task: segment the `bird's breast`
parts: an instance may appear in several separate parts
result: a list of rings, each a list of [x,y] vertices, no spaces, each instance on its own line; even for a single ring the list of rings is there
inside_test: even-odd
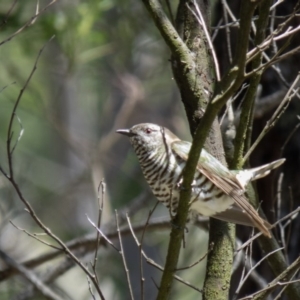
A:
[[[182,178],[182,174],[185,164],[184,160],[178,160],[178,158],[170,152],[165,152],[160,154],[154,153],[138,155],[141,167],[144,175],[154,194],[157,199],[169,208],[172,214],[176,212],[178,205]],[[204,175],[197,170],[192,185],[192,193],[190,201],[191,209],[204,216],[210,216],[226,210],[235,202],[231,197],[227,195],[216,186]]]

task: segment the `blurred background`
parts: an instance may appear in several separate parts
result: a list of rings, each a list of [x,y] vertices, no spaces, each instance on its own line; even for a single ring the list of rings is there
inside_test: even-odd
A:
[[[170,54],[148,14],[140,1],[125,0],[81,1],[60,0],[50,7],[19,34],[0,46],[0,166],[8,171],[6,148],[7,131],[14,104],[34,65],[39,51],[46,46],[37,64],[37,69],[23,95],[15,117],[13,141],[19,140],[13,155],[15,177],[25,198],[31,203],[40,219],[65,242],[96,232],[86,217],[96,222],[98,215],[98,187],[103,178],[106,184],[102,222],[104,228],[115,228],[115,209],[122,215],[128,210],[132,225],[143,225],[156,202],[144,179],[128,140],[124,137],[115,133],[116,129],[129,127],[140,122],[152,122],[168,127],[182,139],[191,140],[188,125],[175,81],[173,79],[169,60]],[[300,135],[298,129],[300,110],[299,99],[293,99],[288,109],[277,125],[265,138],[251,157],[252,166],[256,166],[286,156],[287,161],[283,169],[258,182],[258,191],[268,218],[274,221],[278,216],[274,209],[279,172],[283,172],[282,198],[280,216],[289,212],[299,205]],[[33,234],[40,232],[5,177],[0,174],[0,248],[18,262],[22,262],[50,251],[49,247],[37,241],[12,225],[9,221]],[[280,63],[281,74],[270,68],[264,73],[255,116],[253,140],[258,135],[288,89],[282,78],[288,83],[293,81],[299,69],[299,54]],[[108,299],[130,299],[121,256],[110,245],[99,249],[98,269],[102,290]],[[0,1],[0,41],[4,41],[21,28],[34,16],[36,9],[36,0],[18,1],[7,19],[6,15],[15,1]],[[79,268],[74,266],[48,284],[66,299],[91,299],[86,276]],[[188,266],[202,257],[207,252],[207,232],[202,228],[190,225],[186,240],[186,249],[182,251],[180,266]],[[170,227],[161,221],[161,227],[146,232],[143,243],[145,252],[160,265],[164,264]],[[124,238],[125,256],[128,263],[134,294],[140,299],[140,263],[138,247],[130,234],[125,234]],[[21,276],[14,276],[0,283],[0,299],[44,299],[42,295],[24,296],[29,283]],[[161,272],[145,263],[145,299],[155,299]],[[228,65],[228,58],[224,38],[225,32],[220,29],[214,41],[223,75]],[[181,271],[182,277],[196,286],[201,287],[205,270],[205,261],[186,271]],[[180,283],[175,283],[173,299],[200,299],[200,293]],[[298,255],[299,241],[291,235],[290,244],[287,255],[291,261]],[[219,2],[212,2],[212,22],[217,25],[222,16],[222,10]],[[151,218],[155,221],[168,219],[168,211],[160,204]],[[281,5],[280,14],[285,15],[291,12],[295,1],[288,1]],[[80,254],[80,259],[87,263],[93,259],[92,252]],[[35,270],[42,278],[52,262]],[[248,236],[250,229],[243,227],[237,229],[242,238]],[[228,1],[237,15],[239,1]],[[300,221],[294,221],[292,228],[295,233],[300,229]],[[236,103],[237,112],[242,99],[242,92]],[[50,1],[39,1],[40,8],[46,6]],[[271,104],[266,109],[265,102],[272,95]],[[120,225],[126,225],[126,219],[120,217]],[[299,41],[292,40],[290,47],[294,47]],[[232,40],[233,46],[236,37],[232,29]],[[1,268],[5,269],[5,263],[0,261]],[[114,237],[113,242],[118,245],[118,239]],[[173,8],[175,14],[176,3]]]

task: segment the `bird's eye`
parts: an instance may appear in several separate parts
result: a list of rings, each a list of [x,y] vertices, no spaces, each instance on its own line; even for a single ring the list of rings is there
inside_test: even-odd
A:
[[[145,131],[148,135],[149,134],[153,131],[149,128],[146,128]]]

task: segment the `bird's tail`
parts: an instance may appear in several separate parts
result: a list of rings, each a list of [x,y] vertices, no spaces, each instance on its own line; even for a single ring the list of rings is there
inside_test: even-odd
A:
[[[246,212],[237,205],[235,203],[231,208],[227,210],[212,216],[211,217],[228,222],[246,226],[250,226],[258,228],[265,236],[271,237],[271,234],[269,230],[270,230],[272,226],[264,219],[260,217],[259,218],[260,221],[258,222],[252,218],[249,214],[245,213]]]
[[[285,159],[280,159],[275,161],[255,168],[236,171],[236,178],[241,188],[244,189],[247,184],[251,181],[253,181],[266,176],[274,169],[278,167],[285,162]]]
[[[285,159],[283,158],[270,163],[264,165],[259,167],[253,168],[248,171],[250,171],[252,172],[252,176],[251,181],[253,181],[263,177],[267,176],[272,170],[277,168],[285,162]]]

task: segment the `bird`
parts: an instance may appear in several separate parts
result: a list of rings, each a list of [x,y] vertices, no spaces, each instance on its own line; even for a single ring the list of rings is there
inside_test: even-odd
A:
[[[216,218],[221,220],[238,224],[256,227],[266,236],[271,237],[270,231],[271,225],[264,219],[260,217],[256,210],[249,202],[245,194],[247,184],[251,181],[264,177],[284,163],[285,159],[280,159],[256,168],[240,170],[230,170],[217,159],[204,149],[202,149],[197,165],[191,188],[191,197],[189,202],[190,208],[190,213],[195,213],[203,216]],[[170,211],[172,216],[176,215],[179,199],[180,191],[182,180],[182,173],[188,157],[191,146],[191,142],[183,141],[168,129],[159,125],[150,123],[142,123],[133,126],[129,129],[120,129],[115,132],[129,137],[130,142],[138,159],[144,176],[156,198],[166,206]]]

